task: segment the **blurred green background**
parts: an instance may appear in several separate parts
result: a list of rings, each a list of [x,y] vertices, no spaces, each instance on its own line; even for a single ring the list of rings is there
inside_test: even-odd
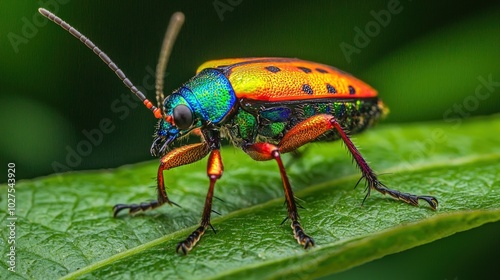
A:
[[[176,10],[186,13],[186,22],[175,45],[167,72],[165,91],[170,92],[192,77],[198,65],[209,59],[254,56],[274,56],[295,57],[325,63],[347,71],[367,82],[377,89],[391,111],[386,123],[440,120],[458,125],[463,118],[500,112],[500,5],[499,1],[401,1],[251,1],[247,0],[165,1],[17,1],[0,1],[0,129],[0,163],[15,162],[17,166],[17,179],[31,178],[64,170],[78,170],[110,168],[151,159],[149,152],[155,121],[150,112],[136,103],[135,99],[125,100],[130,94],[117,78],[92,52],[59,27],[42,19],[36,9],[41,5],[54,12],[90,38],[116,62],[136,85],[145,88],[150,99],[154,100],[152,71],[155,67],[163,34],[171,14]],[[95,132],[103,120],[111,121],[113,129],[88,148],[81,143],[87,139],[84,132]],[[500,248],[499,236],[485,233],[498,232],[498,224],[471,234],[486,235]],[[499,253],[486,250],[486,255],[498,261]],[[447,275],[448,279],[465,279],[460,275]],[[7,181],[2,175],[0,182]],[[421,276],[430,276],[424,271]]]

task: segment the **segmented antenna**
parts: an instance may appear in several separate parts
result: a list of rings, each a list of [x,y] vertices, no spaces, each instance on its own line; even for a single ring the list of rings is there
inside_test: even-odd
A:
[[[180,12],[175,12],[172,16],[164,37],[156,70],[156,86],[155,84],[157,104],[158,108],[163,108],[163,104],[164,98],[163,89],[164,75],[165,71],[171,52],[173,46],[177,36],[184,22],[184,14]]]
[[[133,93],[140,99],[147,108],[151,110],[156,118],[161,118],[162,114],[161,110],[154,106],[145,96],[141,91],[137,89],[118,66],[101,50],[96,46],[93,42],[83,35],[77,30],[57,16],[49,11],[43,8],[39,8],[38,10],[42,15],[61,27],[67,31],[72,35],[78,39],[83,43],[97,55],[101,58],[101,59],[119,78],[130,90]]]

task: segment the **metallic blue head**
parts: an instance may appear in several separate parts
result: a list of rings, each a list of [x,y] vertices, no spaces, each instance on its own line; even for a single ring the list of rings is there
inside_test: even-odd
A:
[[[223,122],[233,109],[236,102],[236,98],[233,88],[228,80],[219,70],[213,69],[205,69],[165,99],[164,104],[163,113],[165,117],[160,120],[157,125],[151,150],[152,155],[157,156],[163,156],[168,150],[169,146],[173,141],[197,128],[208,126],[216,127]]]

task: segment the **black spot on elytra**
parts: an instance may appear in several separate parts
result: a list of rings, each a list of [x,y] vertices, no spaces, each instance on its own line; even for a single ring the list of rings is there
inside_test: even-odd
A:
[[[316,68],[315,70],[321,73],[328,73],[328,71],[320,68]]]
[[[351,85],[348,86],[349,90],[349,94],[353,95],[354,93],[355,95],[356,91]]]
[[[313,71],[311,69],[304,67],[296,67],[301,70],[305,73],[310,73]]]
[[[336,89],[331,84],[327,83],[326,86],[328,93],[333,93],[331,94],[337,93]]]
[[[267,66],[269,67],[265,67],[265,69],[273,73],[277,73],[277,72],[281,71],[281,69],[277,67],[273,66]]]
[[[310,95],[314,94],[313,93],[313,91],[311,87],[309,86],[311,85],[305,84],[302,87],[302,91]]]

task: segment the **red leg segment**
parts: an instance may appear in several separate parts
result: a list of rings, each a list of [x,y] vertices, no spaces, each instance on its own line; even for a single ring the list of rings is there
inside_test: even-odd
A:
[[[156,208],[166,203],[178,205],[169,200],[165,189],[163,171],[166,170],[183,165],[190,164],[203,158],[208,154],[209,150],[207,143],[204,142],[185,146],[173,150],[164,156],[160,161],[157,177],[157,185],[158,199],[150,202],[145,202],[138,204],[118,204],[113,207],[114,216],[116,217],[121,210],[128,209],[130,214],[140,211],[144,211]]]
[[[402,193],[396,190],[389,189],[378,180],[375,174],[366,162],[350,139],[335,118],[331,115],[324,114],[311,117],[303,121],[295,126],[286,133],[278,145],[274,145],[267,143],[255,143],[245,147],[245,152],[250,155],[253,159],[261,161],[275,159],[278,164],[284,187],[288,213],[288,217],[292,222],[291,226],[294,232],[294,235],[298,242],[306,248],[314,245],[313,239],[305,234],[298,220],[299,216],[293,194],[285,169],[281,160],[280,154],[290,152],[316,139],[327,132],[335,129],[347,147],[356,162],[362,173],[362,178],[366,179],[368,184],[366,197],[368,197],[372,188],[384,194],[388,194],[400,200],[412,205],[418,205],[418,199],[425,200],[434,210],[438,207],[438,202],[436,198],[431,196],[419,196],[407,193]]]
[[[421,199],[427,202],[434,211],[438,207],[438,202],[436,198],[432,196],[420,196],[407,193],[402,193],[399,191],[390,189],[380,182],[373,171],[366,162],[351,140],[334,117],[327,114],[314,116],[300,123],[290,130],[283,138],[279,144],[281,153],[291,151],[315,139],[321,135],[332,129],[336,130],[347,147],[356,162],[362,173],[362,178],[366,179],[368,184],[367,191],[364,201],[370,194],[371,189],[377,190],[383,194],[388,194],[395,198],[412,205],[418,205],[418,201]]]
[[[215,183],[222,175],[223,171],[223,166],[222,161],[219,150],[217,149],[211,151],[208,161],[207,168],[207,174],[210,180],[210,184],[205,203],[201,221],[199,227],[188,236],[185,240],[177,244],[176,251],[178,252],[182,251],[183,254],[187,254],[195,245],[200,239],[205,232],[208,226],[212,227],[210,223],[210,218],[212,210],[212,205],[213,195]]]
[[[260,161],[274,159],[277,161],[282,179],[284,190],[288,213],[288,217],[291,221],[291,226],[293,230],[295,239],[305,248],[314,246],[314,240],[305,233],[299,221],[298,222],[299,217],[293,192],[280,155],[280,148],[274,145],[268,143],[264,143],[257,143],[247,146],[245,151],[254,159]]]
[[[356,162],[362,173],[362,178],[365,178],[367,182],[367,193],[363,201],[363,203],[370,194],[371,189],[376,190],[383,194],[388,194],[397,199],[417,207],[419,203],[419,198],[427,202],[433,210],[436,210],[438,206],[438,201],[435,197],[426,195],[422,196],[412,194],[408,193],[401,193],[400,191],[387,188],[384,184],[380,182],[375,174],[372,169],[371,169],[353,143],[342,129],[340,125],[336,120],[332,118],[331,122],[340,135],[350,152]]]

